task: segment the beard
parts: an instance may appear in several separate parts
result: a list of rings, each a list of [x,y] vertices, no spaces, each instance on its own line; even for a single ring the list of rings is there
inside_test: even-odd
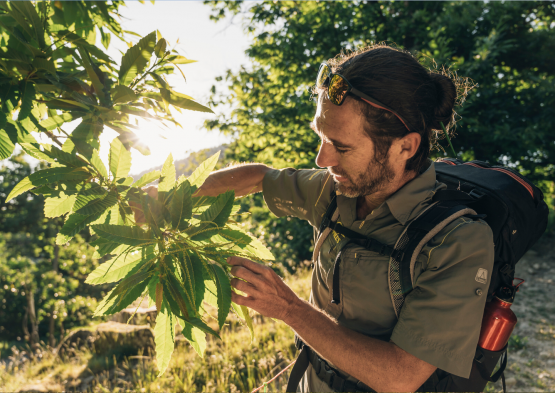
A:
[[[348,184],[337,182],[339,192],[347,197],[352,198],[373,194],[384,189],[386,185],[394,179],[395,175],[394,171],[386,157],[383,164],[374,160],[370,163],[365,172],[354,175],[350,175],[341,169],[331,167],[333,173],[348,179]]]

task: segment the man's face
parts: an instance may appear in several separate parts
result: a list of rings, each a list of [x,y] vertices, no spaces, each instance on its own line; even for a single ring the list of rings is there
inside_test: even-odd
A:
[[[327,167],[342,194],[351,198],[373,194],[386,188],[395,176],[395,171],[390,163],[389,156],[382,160],[383,164],[375,160],[374,153],[374,144],[364,130],[364,120],[354,100],[347,98],[342,106],[336,106],[321,94],[319,100],[318,107],[311,128],[321,137],[322,143],[315,163],[320,167]]]

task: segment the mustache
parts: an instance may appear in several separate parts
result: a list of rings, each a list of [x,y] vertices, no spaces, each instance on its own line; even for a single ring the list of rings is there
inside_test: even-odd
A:
[[[332,167],[328,168],[329,172],[333,175],[337,175],[345,178],[349,178],[347,174],[342,170],[339,168]]]

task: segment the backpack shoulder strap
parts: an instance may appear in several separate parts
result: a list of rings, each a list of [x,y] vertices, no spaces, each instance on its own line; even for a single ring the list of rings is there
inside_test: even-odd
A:
[[[412,291],[414,284],[414,268],[417,258],[425,244],[450,223],[461,216],[470,216],[473,218],[483,218],[484,216],[477,215],[474,210],[461,203],[461,200],[455,200],[450,193],[446,200],[439,199],[431,205],[407,226],[395,245],[395,249],[399,252],[392,254],[390,259],[388,283],[393,306],[397,317],[398,317],[405,298]]]

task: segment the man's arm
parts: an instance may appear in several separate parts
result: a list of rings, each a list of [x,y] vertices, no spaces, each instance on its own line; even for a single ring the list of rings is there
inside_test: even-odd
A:
[[[416,391],[437,368],[408,353],[391,342],[384,342],[361,334],[341,326],[325,314],[299,298],[271,269],[243,258],[234,257],[227,260],[233,267],[230,273],[237,277],[231,282],[234,287],[247,294],[246,298],[232,292],[232,299],[235,303],[250,307],[264,315],[282,320],[297,332],[304,342],[316,350],[322,357],[330,360],[339,368],[377,391],[399,392]]]
[[[195,196],[216,196],[227,191],[234,190],[237,197],[239,197],[262,191],[262,185],[265,174],[272,169],[267,166],[262,164],[243,164],[225,168],[212,173],[206,180],[199,190],[195,194]]]

